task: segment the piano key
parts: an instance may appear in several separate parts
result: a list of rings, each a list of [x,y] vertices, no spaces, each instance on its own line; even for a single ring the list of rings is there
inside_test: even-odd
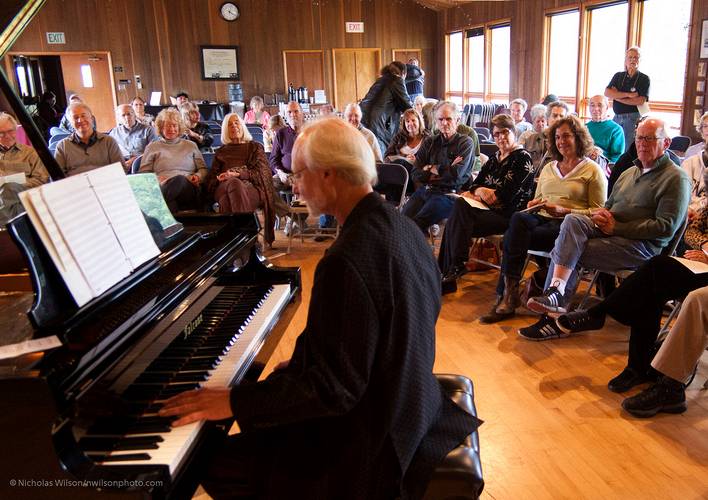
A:
[[[129,463],[144,464],[152,458],[150,454],[146,453],[115,454],[98,454],[88,453],[87,455],[95,461],[99,463],[118,463],[122,465],[127,462]]]

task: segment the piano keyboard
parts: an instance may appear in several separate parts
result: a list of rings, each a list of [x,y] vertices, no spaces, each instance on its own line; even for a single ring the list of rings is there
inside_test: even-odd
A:
[[[202,420],[180,427],[170,428],[171,418],[158,417],[156,413],[163,401],[178,393],[196,388],[227,388],[240,380],[290,296],[290,284],[266,287],[250,286],[226,286],[201,309],[188,317],[201,317],[201,322],[187,335],[173,335],[170,345],[160,347],[159,356],[134,363],[140,372],[121,394],[131,409],[131,416],[100,418],[79,441],[79,445],[98,465],[167,465],[173,478],[196,440],[204,424]],[[157,348],[153,345],[146,353]],[[202,300],[194,305],[204,305]]]

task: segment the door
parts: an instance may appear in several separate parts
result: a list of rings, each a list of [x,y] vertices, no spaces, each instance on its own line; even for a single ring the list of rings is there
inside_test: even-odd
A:
[[[418,60],[422,69],[423,67],[423,63],[421,59],[421,49],[392,49],[393,57],[392,61],[399,61],[405,63],[407,63],[409,59],[414,58]]]
[[[333,49],[334,82],[335,94],[335,107],[341,111],[349,102],[358,102],[365,96],[370,87],[375,81],[379,75],[381,64],[381,50],[376,48],[368,49]]]
[[[61,65],[67,97],[72,94],[78,94],[89,107],[96,118],[98,132],[107,132],[116,125],[114,109],[116,104],[109,57],[107,53],[61,54]]]

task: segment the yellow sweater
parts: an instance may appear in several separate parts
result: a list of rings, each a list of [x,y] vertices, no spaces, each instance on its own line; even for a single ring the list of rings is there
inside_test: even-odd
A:
[[[591,208],[599,208],[604,206],[607,195],[607,179],[599,165],[588,158],[584,158],[575,168],[564,177],[562,177],[555,161],[546,164],[539,177],[534,198],[539,199],[571,209],[572,213],[589,214]],[[540,214],[546,217],[552,217],[546,212],[541,209]]]

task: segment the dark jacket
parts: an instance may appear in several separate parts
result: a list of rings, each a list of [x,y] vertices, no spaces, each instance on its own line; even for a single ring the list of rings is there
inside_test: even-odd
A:
[[[424,141],[416,155],[416,164],[411,175],[414,181],[427,185],[444,193],[459,191],[471,177],[472,167],[475,160],[474,141],[468,136],[456,133],[448,140],[439,132]],[[428,170],[423,170],[426,165],[435,165],[438,170],[438,175],[434,175]],[[462,162],[452,165],[458,156],[463,158]]]
[[[362,122],[366,128],[372,131],[382,145],[382,150],[390,143],[398,128],[401,113],[410,107],[409,97],[404,86],[402,78],[388,74],[378,78],[369,90],[360,104],[363,113]]]
[[[382,493],[382,481],[397,488],[413,461],[417,475],[400,492],[402,498],[420,497],[433,467],[477,425],[478,421],[451,402],[443,393],[432,372],[435,355],[435,324],[441,307],[439,271],[422,233],[413,223],[373,193],[363,198],[351,212],[340,234],[317,266],[305,331],[298,337],[289,366],[254,384],[243,384],[232,389],[232,408],[242,431],[276,432],[282,441],[276,468],[268,474],[268,491],[259,498],[358,499],[383,499],[398,496]],[[427,453],[414,456],[419,448]]]
[[[418,94],[423,94],[424,90],[424,79],[422,71],[419,67],[411,64],[406,64],[406,71],[405,86],[407,91],[409,95]]]

